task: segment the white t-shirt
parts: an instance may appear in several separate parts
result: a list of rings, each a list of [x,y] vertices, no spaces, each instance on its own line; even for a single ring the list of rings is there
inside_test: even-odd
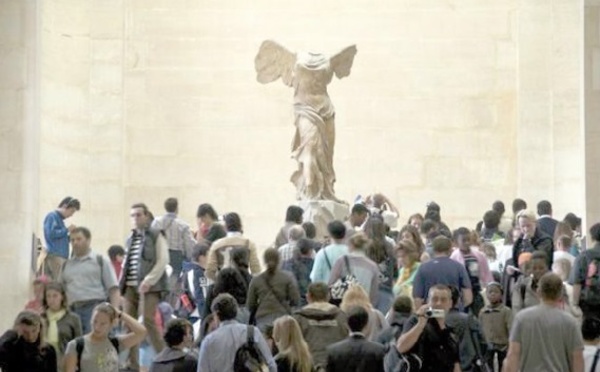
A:
[[[575,260],[575,257],[569,253],[564,251],[555,251],[553,254],[553,262],[555,262],[560,259],[565,259],[569,261],[571,265],[572,268]]]
[[[600,372],[600,359],[596,366],[595,370],[593,371],[591,369],[595,355],[595,353],[599,350],[598,346],[584,345],[583,355],[584,359],[584,371],[586,372]]]

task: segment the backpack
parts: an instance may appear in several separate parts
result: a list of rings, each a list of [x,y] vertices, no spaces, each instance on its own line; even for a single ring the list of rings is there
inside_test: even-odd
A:
[[[103,285],[104,285],[103,275],[104,271],[104,261],[103,257],[99,254],[95,254],[96,260],[98,265],[100,269],[100,279]],[[64,272],[66,267],[67,263],[70,260],[66,260],[63,264],[60,272]],[[106,294],[106,298],[108,301],[108,294]]]
[[[585,268],[585,284],[582,290],[581,302],[585,303],[586,305],[595,307],[600,306],[600,258],[598,257],[591,258],[589,254],[587,254],[583,257],[586,263]]]
[[[392,325],[393,330],[394,339],[388,343],[388,350],[384,357],[384,372],[411,372],[420,371],[422,367],[422,360],[416,353],[409,353],[401,354],[396,347],[396,343],[402,330],[398,325]]]
[[[85,344],[84,340],[84,336],[80,336],[75,339],[76,344],[77,362],[77,370],[81,372],[81,358],[84,348]],[[115,337],[109,336],[109,340],[115,349],[117,353],[118,356],[119,353],[119,340]]]
[[[234,361],[233,370],[237,372],[259,372],[264,371],[266,366],[264,360],[255,343],[254,336],[255,327],[251,325],[247,325],[247,340],[236,352]]]

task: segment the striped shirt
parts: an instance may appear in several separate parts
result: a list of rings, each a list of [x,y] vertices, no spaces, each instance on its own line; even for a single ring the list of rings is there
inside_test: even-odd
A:
[[[143,238],[142,234],[134,231],[131,242],[131,247],[129,248],[127,260],[126,283],[129,286],[138,286],[138,273],[140,269],[140,262]]]

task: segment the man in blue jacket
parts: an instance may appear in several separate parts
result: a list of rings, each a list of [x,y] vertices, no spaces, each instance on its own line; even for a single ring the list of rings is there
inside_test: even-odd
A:
[[[75,212],[80,210],[80,202],[76,199],[72,197],[66,197],[60,203],[57,209],[47,214],[44,220],[44,236],[46,243],[46,248],[47,256],[45,260],[45,271],[52,279],[56,280],[59,276],[63,265],[69,256],[69,233],[77,226],[71,225],[66,227],[64,220],[72,216]]]

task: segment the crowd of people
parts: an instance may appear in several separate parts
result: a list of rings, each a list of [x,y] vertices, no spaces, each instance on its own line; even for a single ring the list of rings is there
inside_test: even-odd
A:
[[[385,195],[377,194],[356,200],[346,221],[330,221],[326,237],[317,237],[315,225],[303,219],[303,209],[291,205],[271,247],[261,251],[244,233],[241,217],[233,212],[220,216],[210,204],[201,204],[197,211],[197,230],[178,217],[178,200],[170,197],[164,202],[165,214],[155,218],[145,203],[130,206],[132,230],[124,245],[109,246],[107,256],[92,249],[92,234],[89,228],[64,224],[82,206],[78,200],[68,196],[44,219],[45,257],[43,267],[33,283],[34,297],[17,316],[13,327],[0,337],[0,369],[5,372],[22,371],[112,372],[117,371],[296,371],[548,371],[600,371],[600,223],[593,224],[588,233],[593,245],[588,248],[582,232],[581,219],[569,212],[562,221],[554,219],[551,202],[540,201],[534,213],[521,198],[513,201],[511,214],[506,212],[504,203],[496,201],[473,226],[450,229],[441,216],[441,208],[435,201],[428,204],[424,214],[412,214],[405,225],[399,224],[399,211]]]

